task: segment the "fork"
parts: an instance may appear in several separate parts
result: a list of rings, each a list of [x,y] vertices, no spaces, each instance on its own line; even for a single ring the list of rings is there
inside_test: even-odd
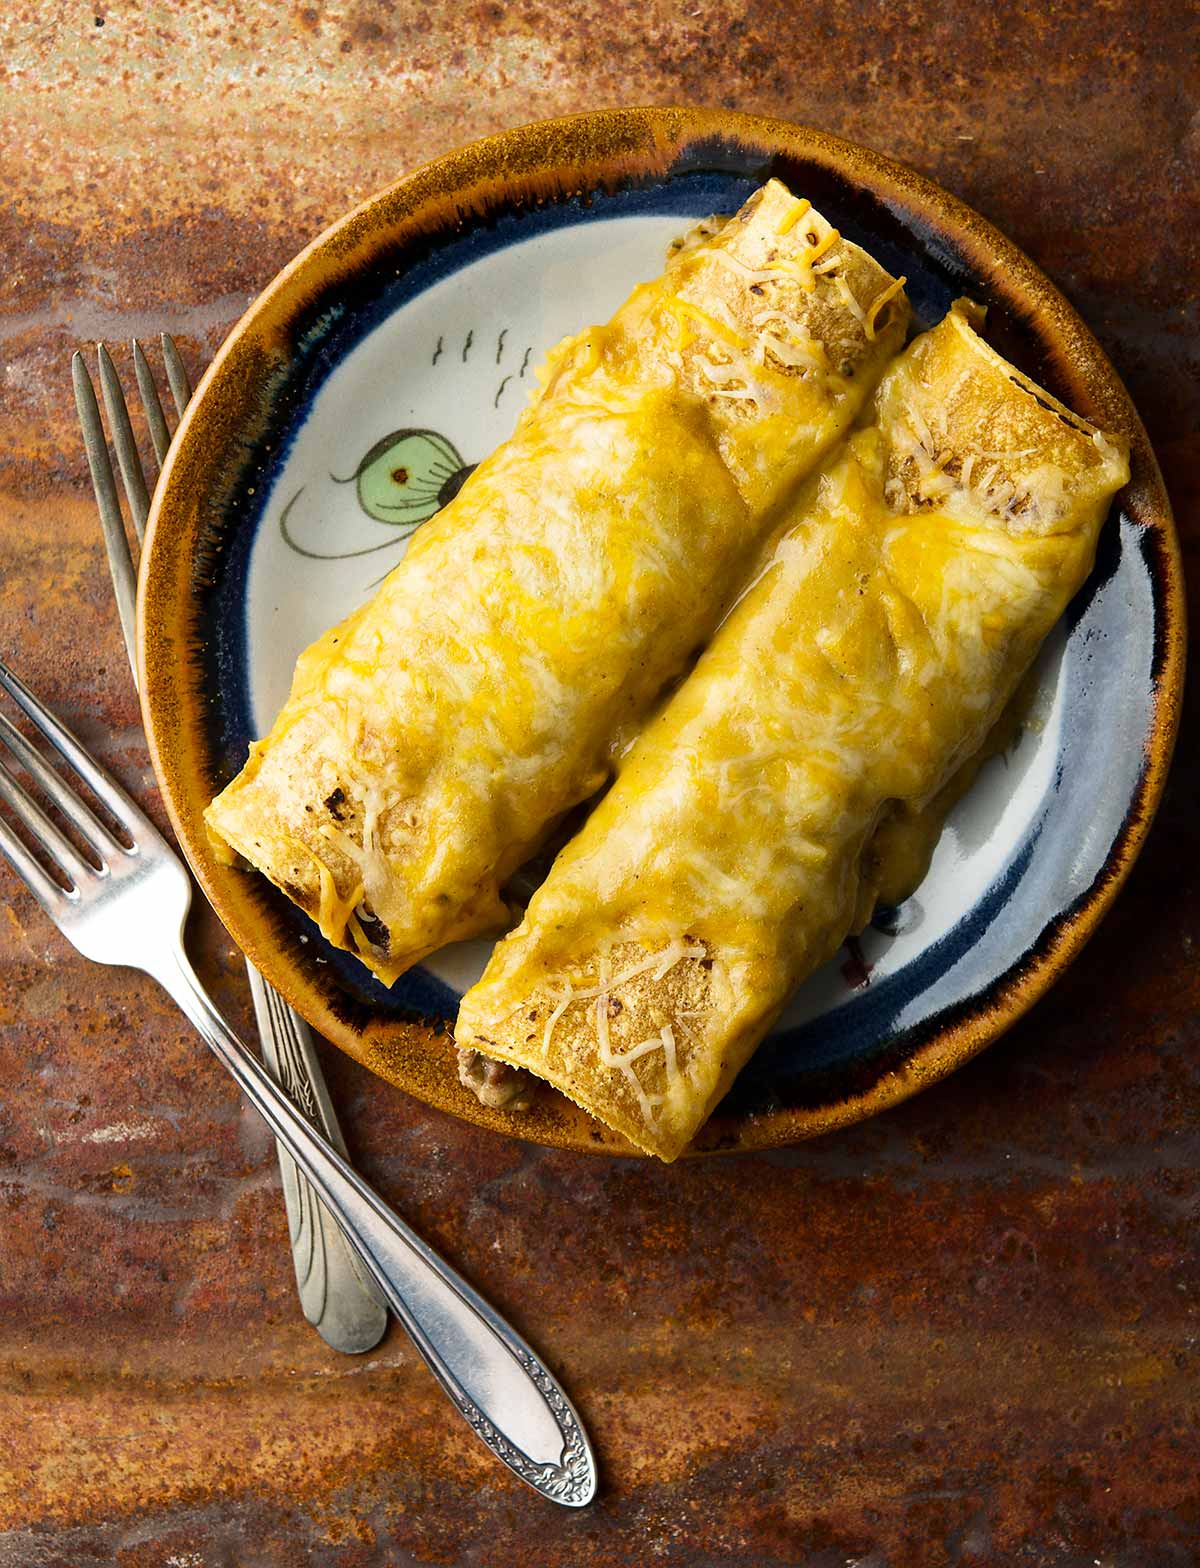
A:
[[[303,1314],[332,1348],[348,1354],[363,1353],[377,1345],[387,1328],[387,1313],[374,1282],[357,1267],[354,1254],[285,1150],[278,1151],[298,1293]],[[264,1059],[271,1071],[344,1157],[347,1152],[307,1025],[247,962],[246,966]],[[71,361],[75,397],[100,518],[123,638],[136,687],[135,608],[137,563],[125,529],[96,396],[81,353]],[[107,347],[97,346],[101,388],[139,553],[149,509],[149,487],[135,440],[125,396]],[[132,343],[135,374],[157,463],[161,469],[170,441],[168,424],[149,363],[139,342]],[[172,338],[162,333],[161,344],[168,383],[179,417],[192,395],[186,369]]]
[[[192,882],[179,858],[141,810],[19,679],[0,661],[0,686],[24,713],[45,744],[75,773],[102,810],[97,811],[6,715],[0,712],[0,796],[28,838],[0,814],[0,850],[46,913],[81,954],[98,963],[136,967],[157,980],[183,1010],[336,1217],[429,1367],[476,1434],[513,1472],[543,1496],[567,1507],[590,1503],[596,1488],[596,1462],[577,1414],[557,1381],[520,1336],[445,1262],[384,1204],[335,1148],[316,1131],[266,1069],[226,1025],[192,970],[182,942]],[[72,829],[73,838],[49,815],[44,800]]]

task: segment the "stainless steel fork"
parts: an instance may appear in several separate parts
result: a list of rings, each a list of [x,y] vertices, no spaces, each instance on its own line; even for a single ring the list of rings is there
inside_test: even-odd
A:
[[[376,1346],[387,1329],[387,1313],[376,1285],[357,1265],[353,1252],[285,1150],[278,1151],[298,1293],[304,1315],[331,1347],[346,1353],[362,1353]],[[347,1151],[307,1025],[247,962],[247,969],[264,1058],[275,1077],[344,1157]],[[74,390],[125,644],[136,686],[135,618],[136,560],[126,532],[96,395],[81,353],[72,360]],[[139,551],[148,515],[150,489],[134,436],[125,395],[107,348],[98,346],[98,364],[104,404]],[[157,463],[161,468],[170,442],[168,423],[150,366],[139,342],[132,343],[135,374]],[[161,343],[168,383],[179,417],[192,396],[187,371],[172,339],[163,333]]]
[[[157,980],[176,1001],[307,1176],[337,1219],[440,1383],[477,1435],[513,1472],[547,1498],[573,1508],[590,1502],[596,1490],[596,1464],[577,1414],[556,1380],[517,1333],[383,1203],[336,1150],[318,1134],[253,1054],[230,1032],[192,970],[181,938],[191,893],[190,878],[178,857],[141,810],[2,662],[0,684],[32,723],[42,740],[80,779],[101,809],[95,809],[15,724],[0,712],[0,797],[27,837],[0,814],[0,850],[69,942],[94,962],[139,968]]]

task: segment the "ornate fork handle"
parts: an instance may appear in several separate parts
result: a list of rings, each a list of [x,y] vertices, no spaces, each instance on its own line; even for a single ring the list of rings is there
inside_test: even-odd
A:
[[[286,1093],[225,1025],[193,972],[180,943],[167,951],[142,953],[141,963],[177,1001],[320,1195],[446,1392],[481,1440],[519,1477],[552,1501],[579,1508],[591,1501],[596,1487],[595,1462],[577,1414],[554,1377],[515,1331],[451,1268],[370,1190],[339,1152],[317,1135]]]
[[[276,1140],[299,1298],[304,1316],[333,1347],[347,1353],[362,1353],[376,1346],[386,1329],[387,1315],[384,1297],[282,1143]],[[307,1026],[248,962],[246,966],[264,1059],[270,1071],[302,1115],[346,1159],[347,1151],[315,1054],[314,1042]]]
[[[595,1461],[576,1413],[556,1381],[521,1337],[381,1200],[304,1117],[260,1060],[228,1028],[192,970],[182,940],[193,888],[186,869],[152,822],[76,739],[0,661],[0,685],[62,762],[108,814],[107,823],[9,717],[0,713],[0,854],[79,953],[97,963],[136,967],[156,979],[172,996],[323,1199],[441,1385],[482,1442],[518,1476],[553,1502],[577,1508],[592,1500],[597,1484]],[[76,842],[47,814],[49,804],[79,837]]]

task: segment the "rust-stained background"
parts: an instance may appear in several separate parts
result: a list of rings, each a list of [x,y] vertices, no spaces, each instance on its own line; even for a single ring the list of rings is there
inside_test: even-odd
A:
[[[925,1097],[847,1133],[779,1154],[664,1168],[587,1159],[506,1142],[427,1111],[330,1052],[328,1070],[360,1168],[544,1350],[589,1420],[604,1470],[602,1499],[580,1516],[551,1509],[502,1471],[469,1436],[398,1331],[357,1362],[328,1352],[297,1314],[276,1162],[261,1125],[149,980],[86,966],[0,871],[0,1561],[4,1568],[257,1568],[415,1564],[920,1568],[990,1563],[1143,1568],[1200,1562],[1200,1025],[1196,709],[1193,687],[1170,791],[1147,850],[1101,934],[1046,1001],[989,1054]],[[1173,0],[868,5],[847,0],[437,4],[18,4],[0,15],[0,646],[146,799],[152,792],[73,413],[68,361],[77,341],[173,331],[197,372],[250,298],[306,240],[355,201],[431,155],[503,126],[601,104],[692,102],[777,114],[832,129],[907,160],[975,205],[1028,249],[1080,308],[1131,387],[1166,471],[1194,584],[1200,535],[1200,20]],[[244,975],[220,927],[202,917],[194,945],[227,1012],[249,1025]]]

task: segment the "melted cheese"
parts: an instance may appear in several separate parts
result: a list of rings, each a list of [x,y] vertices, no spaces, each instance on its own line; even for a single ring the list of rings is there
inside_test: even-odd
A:
[[[855,296],[843,274],[839,272],[833,275],[835,286],[842,301],[846,307],[862,325],[865,332],[867,324],[867,314]]]
[[[807,214],[811,211],[811,203],[806,199],[800,198],[784,214],[780,219],[776,227],[776,233],[781,237],[789,233],[794,226]]]
[[[890,300],[898,295],[907,281],[906,277],[901,276],[886,287],[878,294],[868,309],[863,323],[865,332],[869,340],[873,340],[875,336],[875,325],[882,309]]]
[[[676,295],[667,297],[664,302],[665,308],[681,319],[690,319],[700,324],[704,328],[705,333],[734,348],[742,349],[747,346],[746,342],[734,329],[717,319],[714,315],[691,302]],[[691,334],[689,340],[696,335]]]

